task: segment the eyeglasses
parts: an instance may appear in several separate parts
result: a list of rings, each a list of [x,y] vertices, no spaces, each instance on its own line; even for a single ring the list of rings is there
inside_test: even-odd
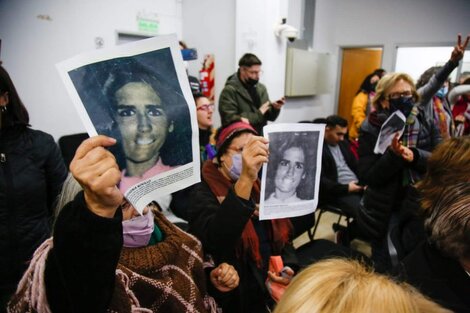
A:
[[[215,105],[213,104],[206,104],[199,106],[197,109],[198,112],[200,110],[205,111],[213,111],[215,107]]]
[[[408,98],[412,97],[413,95],[412,91],[405,91],[403,92],[390,93],[392,94],[388,95],[388,99],[390,100],[391,99]]]

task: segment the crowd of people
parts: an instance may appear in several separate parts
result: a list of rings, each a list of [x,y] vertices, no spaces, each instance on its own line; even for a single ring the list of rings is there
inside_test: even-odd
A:
[[[294,247],[293,239],[315,223],[314,213],[301,217],[260,220],[261,168],[267,163],[269,175],[264,201],[269,204],[296,203],[313,199],[315,157],[299,137],[309,135],[300,131],[291,136],[263,137],[263,126],[277,119],[286,99],[271,101],[265,86],[259,82],[263,62],[250,52],[240,58],[238,71],[228,78],[217,105],[223,125],[217,129],[213,123],[215,104],[197,87],[197,80],[190,78],[199,133],[201,182],[172,194],[155,198],[140,212],[123,196],[136,177],[144,178],[176,168],[191,161],[191,128],[187,124],[191,114],[175,110],[183,98],[168,99],[162,90],[166,84],[138,64],[102,69],[103,94],[109,99],[107,110],[114,122],[108,133],[86,139],[78,147],[68,170],[51,135],[30,128],[28,113],[4,67],[0,65],[0,262],[0,312],[276,312],[470,312],[470,306],[470,196],[469,77],[452,89],[448,77],[462,59],[470,37],[463,41],[460,36],[447,64],[427,70],[416,83],[407,73],[391,73],[379,68],[365,78],[358,91],[352,107],[353,125],[341,116],[316,117],[308,122],[325,124],[319,188],[319,206],[333,205],[351,220],[336,243],[318,238],[300,247]],[[383,153],[377,153],[376,144],[388,119],[397,114],[404,117],[402,131],[391,135],[389,144]],[[371,256],[353,250],[349,243],[357,237],[371,245]],[[270,153],[269,143],[280,146],[278,153]],[[184,141],[184,151],[175,149],[174,142]]]

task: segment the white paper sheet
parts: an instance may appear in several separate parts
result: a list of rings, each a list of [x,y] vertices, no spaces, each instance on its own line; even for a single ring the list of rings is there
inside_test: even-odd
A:
[[[82,54],[57,64],[57,68],[69,94],[90,136],[102,134],[116,138],[118,142],[111,150],[117,159],[123,175],[120,186],[125,196],[140,213],[148,203],[157,198],[187,187],[200,181],[200,160],[197,123],[195,106],[176,36],[170,35],[156,37]]]
[[[405,117],[401,111],[397,110],[390,115],[388,119],[384,122],[382,126],[374,149],[374,154],[383,154],[390,145],[396,133],[398,133],[400,138],[403,133],[405,127],[406,121]]]
[[[319,183],[320,179],[322,154],[325,126],[324,124],[310,124],[304,123],[286,124],[276,123],[263,127],[264,136],[269,139],[269,162],[263,166],[259,218],[263,220],[300,216],[314,212],[318,204]]]

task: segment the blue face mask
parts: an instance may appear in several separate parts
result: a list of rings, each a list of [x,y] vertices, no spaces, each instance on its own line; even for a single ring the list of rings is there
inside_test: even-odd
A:
[[[390,112],[393,112],[397,110],[400,110],[407,118],[409,114],[410,114],[413,107],[414,103],[413,97],[406,98],[402,97],[401,97],[397,99],[391,99],[389,100],[390,104]]]
[[[232,155],[231,160],[232,158],[232,164],[230,168],[229,169],[229,174],[232,180],[236,181],[237,180],[238,180],[241,174],[242,168],[242,155],[241,153],[237,153],[237,154]]]
[[[448,88],[447,86],[443,86],[437,91],[436,96],[440,98],[444,98],[447,94],[448,92]]]

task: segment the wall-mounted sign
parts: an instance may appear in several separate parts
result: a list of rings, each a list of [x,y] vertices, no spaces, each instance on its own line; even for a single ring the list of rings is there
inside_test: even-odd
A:
[[[158,33],[159,26],[159,22],[157,21],[150,20],[144,19],[138,19],[138,30],[143,32],[154,33]]]
[[[142,32],[157,34],[159,29],[159,21],[158,14],[153,12],[139,11],[136,18],[137,20],[138,26],[138,30]]]

